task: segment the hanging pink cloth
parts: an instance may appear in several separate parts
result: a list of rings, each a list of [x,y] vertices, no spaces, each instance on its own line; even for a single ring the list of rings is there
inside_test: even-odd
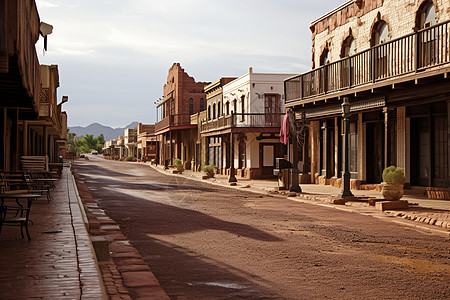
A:
[[[289,133],[289,109],[284,116],[282,121],[282,125],[280,131],[280,142],[286,145],[287,145],[288,141]]]

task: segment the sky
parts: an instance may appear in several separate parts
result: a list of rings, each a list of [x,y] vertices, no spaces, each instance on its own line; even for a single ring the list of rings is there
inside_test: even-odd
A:
[[[86,126],[94,122],[113,127],[123,127],[134,121],[150,125],[156,122],[156,107],[154,103],[163,95],[163,86],[167,79],[168,69],[176,62],[180,63],[187,73],[197,81],[212,82],[222,77],[244,75],[251,66],[254,72],[287,73],[302,73],[311,69],[311,33],[309,29],[311,22],[347,1],[344,0],[173,0],[36,0],[40,21],[53,25],[53,32],[48,37],[48,51],[44,54],[42,37],[36,45],[40,64],[57,64],[59,69],[60,85],[58,89],[58,103],[64,94],[69,97],[69,102],[63,104],[63,108],[68,114],[68,126]]]

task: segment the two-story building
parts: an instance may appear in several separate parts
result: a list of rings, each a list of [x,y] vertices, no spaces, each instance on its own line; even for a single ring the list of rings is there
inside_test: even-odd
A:
[[[353,180],[352,187],[357,189],[360,184],[379,184],[382,180],[382,170],[391,164],[405,169],[407,185],[418,186],[448,187],[450,178],[449,142],[450,74],[450,6],[448,0],[351,0],[311,23],[312,41],[312,70],[285,80],[286,106],[295,110],[297,124],[310,135],[305,142],[305,148],[311,151],[310,175],[313,182],[339,185],[345,152],[349,153],[349,166]],[[343,131],[342,102],[350,102],[349,147],[344,150],[342,137]]]
[[[59,86],[58,66],[39,66],[35,45],[40,35],[46,35],[50,33],[51,26],[40,21],[36,5],[34,0],[23,0],[21,1],[3,1],[0,11],[0,131],[2,135],[0,142],[0,169],[8,171],[20,170],[21,156],[47,156],[50,163],[57,162],[60,155],[64,155],[67,136],[67,115],[61,109],[62,103],[68,100],[66,96],[58,105],[56,90]]]
[[[155,133],[155,125],[145,124],[139,123],[137,127],[137,157],[139,160],[155,162],[157,161],[157,143]]]
[[[201,122],[200,130],[201,136],[205,141],[206,159],[208,163],[215,164],[221,174],[229,174],[231,166],[238,176],[249,178],[259,178],[272,177],[276,158],[285,156],[286,150],[285,145],[281,144],[279,136],[282,117],[285,113],[283,81],[293,74],[286,74],[254,73],[250,67],[248,73],[227,83],[218,81],[205,88],[207,93],[211,93],[210,101],[207,108],[206,119]],[[215,90],[220,87],[217,91],[223,97],[214,97]]]
[[[210,83],[196,82],[194,78],[188,75],[179,63],[174,63],[169,70],[166,83],[164,85],[164,98],[157,102],[157,112],[158,120],[155,126],[155,133],[159,145],[158,158],[158,164],[167,166],[172,164],[173,159],[178,158],[189,164],[194,159],[195,153],[195,142],[197,134],[197,125],[191,123],[190,117],[195,114],[205,109],[205,98],[204,87]]]

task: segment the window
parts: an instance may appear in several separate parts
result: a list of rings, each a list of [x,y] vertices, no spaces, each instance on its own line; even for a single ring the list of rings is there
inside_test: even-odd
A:
[[[388,53],[391,48],[387,47],[390,45],[383,45],[389,41],[389,35],[388,26],[386,22],[381,20],[375,24],[373,29],[371,42],[373,46],[381,45],[374,49],[375,53],[375,75],[377,79],[387,77],[391,72],[392,64],[389,63],[388,58]]]
[[[205,109],[205,107],[204,98],[201,98],[200,101],[200,111],[204,111]]]
[[[221,115],[221,103],[219,100],[217,108],[217,116],[220,117]]]
[[[281,125],[280,104],[279,106],[281,96],[278,94],[265,94],[264,96],[265,110],[265,120],[266,126],[271,127],[275,127],[279,126],[280,123]]]
[[[235,113],[237,113],[237,101],[235,98],[233,101],[233,108]]]
[[[435,64],[439,58],[437,54],[439,46],[440,39],[447,39],[443,37],[440,37],[441,34],[438,28],[432,28],[427,30],[422,30],[419,34],[420,47],[419,50],[419,66],[429,66]],[[426,1],[419,10],[416,19],[416,28],[425,29],[430,27],[436,24],[436,18],[437,16],[435,8],[431,1]]]
[[[210,120],[211,120],[211,107],[209,104],[207,114],[207,119]]]
[[[418,29],[420,29],[427,28],[436,24],[437,14],[434,5],[432,1],[427,1],[421,5],[421,7],[418,11],[416,19],[416,25]]]
[[[330,63],[331,61],[331,54],[328,48],[325,48],[323,51],[321,56],[320,57],[320,65],[322,66]]]
[[[383,44],[389,41],[389,34],[388,27],[387,23],[381,20],[377,22],[373,28],[372,37],[371,42],[372,46]]]
[[[226,115],[229,115],[230,113],[230,103],[228,102],[227,101],[225,107],[226,111]]]
[[[216,103],[213,104],[213,109],[212,118],[215,119],[216,119]]]
[[[341,58],[342,58],[354,55],[356,52],[356,46],[354,38],[352,36],[348,36],[344,41],[342,47],[341,54]]]
[[[189,100],[189,113],[191,116],[194,112],[194,101],[191,97]]]

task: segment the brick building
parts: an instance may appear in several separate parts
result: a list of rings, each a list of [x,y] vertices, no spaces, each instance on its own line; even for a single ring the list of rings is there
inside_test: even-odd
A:
[[[206,106],[204,87],[210,83],[197,82],[185,72],[179,63],[174,63],[168,71],[167,81],[164,85],[164,98],[160,100],[157,104],[158,121],[155,125],[155,134],[159,145],[158,158],[158,163],[165,166],[171,165],[173,159],[178,158],[189,165],[194,158],[195,154],[195,142],[197,135],[197,125],[190,123],[190,116],[204,110]]]
[[[405,169],[407,185],[418,186],[448,187],[450,182],[449,140],[450,78],[450,3],[446,0],[358,0],[347,2],[311,23],[312,41],[312,71],[285,80],[286,106],[295,110],[296,122],[306,132],[303,147],[308,154],[303,158],[309,162],[301,172],[310,174],[312,182],[340,186],[345,152],[349,153],[349,163],[353,188],[359,188],[361,184],[377,184],[382,181],[381,174],[386,166],[395,165]],[[347,149],[343,146],[343,123],[341,103],[350,102],[351,112],[349,123],[349,145]]]

